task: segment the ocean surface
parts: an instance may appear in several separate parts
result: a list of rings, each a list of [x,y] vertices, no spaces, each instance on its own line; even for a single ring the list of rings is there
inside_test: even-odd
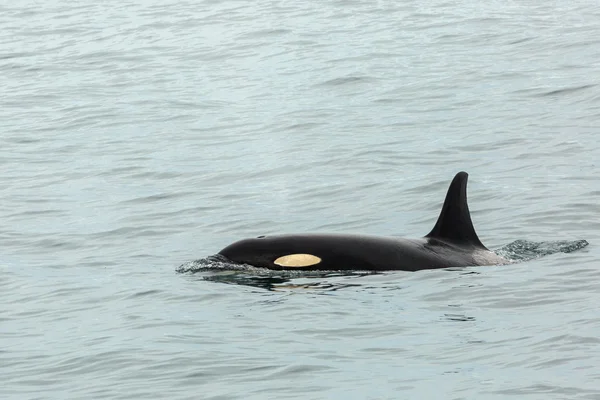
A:
[[[595,0],[547,1],[219,1],[39,1],[26,0],[0,3],[0,399],[345,399],[600,399],[600,4]],[[377,274],[290,274],[220,269],[203,261],[237,239],[267,234],[303,232],[340,232],[421,237],[434,226],[451,178],[461,170],[469,172],[469,203],[475,227],[484,245],[522,260],[511,265]]]

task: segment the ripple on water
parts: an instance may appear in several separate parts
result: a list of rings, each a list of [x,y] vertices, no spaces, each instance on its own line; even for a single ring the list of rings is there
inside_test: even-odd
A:
[[[106,2],[4,2],[0,16],[0,103],[0,259],[0,356],[0,398],[249,399],[280,398],[377,399],[400,398],[598,398],[599,267],[597,133],[600,97],[598,51],[599,10],[589,2],[285,2],[167,2],[110,3]],[[471,212],[483,242],[520,262],[501,266],[390,273],[276,272],[200,259],[238,238],[285,231],[328,230],[416,237],[435,222],[449,179],[460,169],[470,172],[469,195]]]

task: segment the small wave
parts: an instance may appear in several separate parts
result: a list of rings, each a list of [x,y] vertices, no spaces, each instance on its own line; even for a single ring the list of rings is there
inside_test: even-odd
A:
[[[263,29],[265,30],[260,30],[248,33],[248,34],[243,35],[243,37],[250,38],[267,38],[275,36],[285,35],[291,33],[292,31],[288,29]]]
[[[317,86],[339,86],[343,85],[359,83],[371,81],[373,79],[365,76],[348,76],[350,77],[345,77],[332,79],[321,83]]]
[[[549,96],[554,96],[568,94],[587,89],[597,86],[594,84],[588,84],[586,85],[576,86],[548,91],[548,92],[541,93],[538,95],[542,97]]]
[[[496,254],[513,261],[526,261],[557,253],[569,253],[584,248],[589,244],[586,240],[566,241],[557,241],[537,242],[522,240],[517,240],[495,251]]]

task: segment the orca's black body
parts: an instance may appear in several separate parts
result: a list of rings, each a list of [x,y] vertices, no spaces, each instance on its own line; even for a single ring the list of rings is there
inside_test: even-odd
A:
[[[432,231],[423,238],[411,239],[365,235],[327,234],[299,234],[264,236],[238,241],[221,250],[219,254],[236,263],[279,270],[284,269],[309,270],[371,270],[375,271],[394,270],[416,271],[424,269],[505,264],[509,261],[488,250],[480,241],[473,226],[468,208],[466,191],[468,176],[467,172],[459,172],[454,178],[448,190],[445,201],[437,222]]]

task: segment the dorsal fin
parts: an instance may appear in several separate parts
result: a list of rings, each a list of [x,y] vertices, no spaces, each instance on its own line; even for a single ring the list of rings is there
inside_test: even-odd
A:
[[[450,185],[440,214],[436,224],[431,232],[424,237],[430,238],[434,238],[456,242],[463,244],[468,244],[486,249],[479,239],[473,226],[467,202],[467,186],[468,174],[463,171],[457,173]]]

